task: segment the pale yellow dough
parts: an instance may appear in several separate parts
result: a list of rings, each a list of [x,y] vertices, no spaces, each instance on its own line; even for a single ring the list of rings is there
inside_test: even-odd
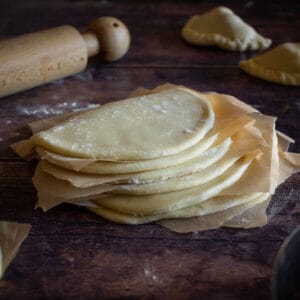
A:
[[[76,172],[62,168],[50,163],[46,160],[41,160],[41,167],[43,171],[59,179],[70,182],[74,186],[80,188],[84,188],[102,184],[113,183],[130,183],[139,184],[158,181],[178,177],[197,172],[210,166],[222,158],[230,148],[232,142],[230,137],[220,144],[204,152],[195,158],[184,163],[166,168],[148,171],[133,173],[100,175],[83,173]]]
[[[191,17],[182,29],[182,36],[186,41],[196,45],[211,46],[217,46],[224,49],[234,51],[256,50],[268,48],[271,44],[271,40],[263,37],[256,32],[255,29],[246,23],[238,16],[232,12],[229,8],[223,7],[217,7],[204,14]]]
[[[267,197],[261,193],[254,193],[246,195],[238,196],[217,196],[198,204],[184,208],[171,211],[166,213],[150,215],[134,215],[126,214],[119,212],[106,208],[100,206],[94,207],[89,207],[90,210],[103,217],[110,220],[118,223],[131,224],[142,224],[163,219],[176,218],[189,218],[197,216],[202,216],[222,211],[231,207],[252,201],[258,200],[258,198]]]
[[[252,207],[246,210],[244,213],[237,215],[230,220],[224,223],[222,226],[227,227],[242,228],[246,228],[261,227],[267,224],[267,220],[268,220],[266,212],[266,210],[269,204],[271,196],[266,197],[269,198],[264,201],[264,202],[259,203]]]
[[[196,157],[215,143],[218,143],[237,132],[241,128],[247,124],[254,122],[254,119],[248,116],[249,113],[256,112],[252,107],[231,96],[214,93],[198,93],[190,89],[189,92],[207,100],[213,108],[215,116],[214,126],[201,141],[179,153],[164,157],[140,161],[133,161],[125,163],[121,162],[113,162],[90,159],[84,159],[65,156],[48,150],[41,147],[36,147],[36,151],[40,157],[45,159],[56,165],[72,170],[94,174],[120,174],[150,170],[161,169],[179,164]],[[165,88],[173,90],[179,87],[168,86]],[[182,87],[180,88],[186,90],[186,88]],[[163,85],[162,89],[165,90]]]
[[[246,72],[256,77],[269,81],[285,85],[300,86],[300,43],[286,43],[282,44],[271,50],[248,60],[239,62],[239,67]]]
[[[176,154],[198,143],[214,125],[214,111],[207,100],[185,89],[178,88],[171,90],[163,91],[159,95],[153,94],[110,103],[90,111],[75,116],[64,122],[47,130],[38,133],[32,136],[31,141],[40,146],[63,155],[80,158],[91,158],[109,161],[135,161],[156,158]]]
[[[200,216],[184,219],[163,219],[156,222],[160,225],[176,232],[184,233],[191,232],[197,232],[210,229],[214,229],[218,228],[222,226],[226,226],[231,227],[230,225],[234,225],[236,221],[229,222],[237,216],[243,216],[249,209],[253,209],[248,214],[253,215],[256,220],[256,222],[249,223],[249,227],[254,227],[261,226],[265,224],[263,221],[266,220],[264,215],[262,221],[258,220],[257,216],[261,217],[261,214],[265,214],[265,206],[260,204],[264,203],[268,204],[269,200],[267,198],[270,196],[268,194],[264,194],[259,197],[251,201],[230,207],[224,210],[202,216]],[[248,225],[246,221],[239,227],[245,227]]]
[[[141,195],[168,192],[185,189],[200,185],[219,176],[229,168],[236,161],[243,156],[256,151],[263,146],[265,142],[263,138],[257,134],[257,129],[251,125],[247,125],[236,134],[219,145],[208,150],[196,158],[179,165],[163,169],[127,174],[127,179],[123,178],[126,174],[101,176],[71,172],[67,170],[56,168],[48,163],[43,162],[38,166],[37,171],[33,179],[35,185],[39,193],[39,205],[45,210],[50,208],[63,202],[69,202],[72,198],[78,201],[92,199],[106,192],[121,194],[126,194]],[[40,171],[41,168],[46,172],[54,176],[50,176]],[[112,180],[122,179],[119,183]],[[134,184],[123,184],[127,182]],[[109,181],[115,184],[108,184]]]
[[[163,213],[197,204],[217,195],[224,189],[232,185],[242,177],[254,158],[252,155],[237,162],[223,174],[210,182],[200,185],[196,187],[179,191],[173,192],[149,195],[137,196],[130,195],[130,196],[121,195],[110,197],[103,197],[93,200],[97,205],[108,208],[121,213],[143,215]]]

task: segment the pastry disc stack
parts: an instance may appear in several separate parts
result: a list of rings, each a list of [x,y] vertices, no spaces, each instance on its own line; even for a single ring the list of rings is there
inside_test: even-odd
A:
[[[165,85],[152,90],[139,89],[128,99],[110,103],[88,111],[53,118],[32,123],[31,127],[34,133],[30,139],[13,145],[14,150],[23,158],[39,157],[39,161],[33,180],[38,193],[38,206],[46,210],[62,203],[70,203],[86,207],[100,216],[118,223],[133,224],[141,224],[155,221],[166,227],[179,232],[198,231],[223,226],[244,228],[262,226],[267,222],[265,211],[271,196],[277,186],[299,168],[299,155],[285,152],[292,140],[275,130],[275,117],[261,115],[253,108],[233,97],[216,93],[200,93],[184,87],[171,85]]]

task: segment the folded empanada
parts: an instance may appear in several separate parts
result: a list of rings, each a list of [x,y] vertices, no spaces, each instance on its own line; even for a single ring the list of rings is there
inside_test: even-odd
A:
[[[255,29],[246,23],[229,9],[225,7],[217,7],[204,14],[192,16],[184,26],[182,32],[182,36],[186,41],[196,45],[209,46],[217,46],[224,49],[234,51],[256,50],[268,48],[272,41],[269,39],[262,36],[255,31]]]
[[[275,82],[280,84],[289,85],[300,86],[300,43],[286,43],[280,45],[273,49],[261,55],[259,55],[253,58],[239,63],[239,67],[246,72],[256,77],[269,81]]]

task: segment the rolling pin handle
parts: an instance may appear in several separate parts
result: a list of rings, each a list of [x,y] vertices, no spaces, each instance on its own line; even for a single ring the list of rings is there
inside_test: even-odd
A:
[[[91,23],[88,28],[87,32],[82,35],[87,47],[88,56],[93,56],[99,53],[103,60],[109,62],[114,61],[119,59],[127,53],[130,43],[130,34],[128,29],[124,23],[118,19],[113,17],[100,17]]]
[[[82,34],[82,37],[85,43],[86,44],[88,57],[91,57],[97,55],[100,51],[100,44],[96,34],[95,34],[92,32],[87,32]]]

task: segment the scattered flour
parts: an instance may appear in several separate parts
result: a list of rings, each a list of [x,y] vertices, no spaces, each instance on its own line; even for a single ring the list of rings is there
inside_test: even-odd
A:
[[[158,112],[165,115],[168,113],[168,110],[165,108],[159,105],[153,105],[153,109]]]
[[[64,78],[60,79],[50,82],[53,84],[59,86],[63,86],[64,84],[64,79],[62,79]]]
[[[130,183],[137,184],[141,183],[140,182],[138,178],[132,178],[130,181]]]
[[[144,267],[144,274],[147,280],[148,279],[149,279],[155,282],[156,283],[158,283],[160,281],[158,275],[156,274],[155,273],[154,267],[149,264],[148,260],[147,259]]]
[[[63,102],[59,103],[55,106],[51,106],[46,104],[39,104],[21,105],[17,105],[16,109],[19,114],[25,116],[35,116],[39,117],[57,115],[62,114],[67,112],[67,110],[74,112],[89,109],[95,108],[101,105],[97,104],[89,104],[85,106],[81,106],[75,101],[72,102]]]
[[[66,102],[58,103],[57,105],[58,107],[69,108],[76,108],[78,105],[76,101],[72,101],[74,102]]]
[[[25,105],[27,106],[22,105],[18,105],[16,108],[17,112],[21,114],[21,115],[30,116],[34,115],[35,116],[44,116],[61,114],[65,111],[61,110],[63,109],[51,107],[48,105],[32,104],[34,105]]]
[[[185,128],[184,133],[193,133],[193,130],[189,129],[186,129]]]
[[[93,80],[93,75],[91,71],[85,71],[87,72],[80,73],[73,76],[76,79],[84,81],[89,81]]]
[[[214,147],[202,153],[201,152],[201,157],[205,158],[212,157],[217,153],[220,148],[219,146],[215,147]]]
[[[75,112],[80,111],[87,109],[92,109],[100,106],[100,104],[89,104],[87,105],[88,106],[75,108],[71,111]]]
[[[284,195],[286,196],[280,199],[277,199],[275,195],[275,198],[271,203],[268,208],[269,216],[269,218],[274,218],[272,217],[276,216],[282,212],[280,211],[282,211],[288,207],[289,203],[292,203],[293,199],[299,199],[299,195],[298,191],[292,188]]]

